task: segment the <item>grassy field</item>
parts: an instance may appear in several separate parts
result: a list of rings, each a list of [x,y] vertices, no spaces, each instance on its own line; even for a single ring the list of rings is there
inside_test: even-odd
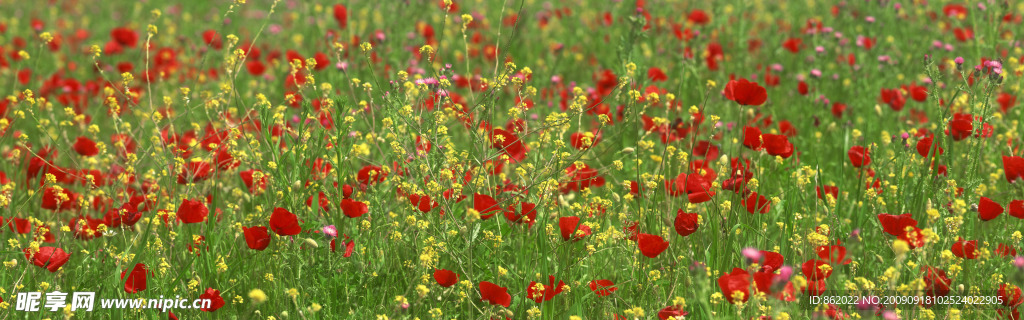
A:
[[[1024,169],[1020,93],[1024,71],[1022,3],[995,1],[555,1],[329,1],[310,0],[122,1],[0,1],[0,260],[0,319],[857,319],[1018,319],[1024,276]],[[94,310],[75,309],[71,293],[64,304],[45,304],[54,293],[96,292]],[[172,298],[190,303],[161,311],[148,302]],[[104,298],[141,302],[138,307],[102,308]],[[24,311],[33,293],[43,295],[37,311]],[[192,299],[205,299],[213,305],[190,309]]]

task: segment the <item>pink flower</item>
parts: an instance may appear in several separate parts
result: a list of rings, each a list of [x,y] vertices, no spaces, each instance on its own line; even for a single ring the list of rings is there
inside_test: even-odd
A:
[[[883,319],[888,320],[898,320],[899,318],[894,311],[886,311],[884,312],[883,313]]]
[[[742,250],[742,253],[745,258],[750,262],[757,262],[761,260],[762,255],[759,249],[748,247]]]
[[[322,231],[323,233],[331,237],[337,237],[338,233],[337,228],[333,225],[323,226]]]

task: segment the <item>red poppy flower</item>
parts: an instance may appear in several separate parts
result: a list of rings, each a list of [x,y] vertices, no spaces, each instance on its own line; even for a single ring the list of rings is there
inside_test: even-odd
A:
[[[823,294],[827,289],[827,283],[824,281],[808,281],[806,286],[802,289],[807,295],[814,296],[818,296]]]
[[[321,158],[318,158],[311,162],[307,160],[306,165],[310,170],[311,178],[315,180],[320,180],[325,178],[331,171],[333,167],[331,163],[326,161]]]
[[[308,207],[312,208],[314,199],[316,199],[320,210],[326,211],[330,211],[331,203],[326,193],[321,191],[316,195],[308,197],[305,202]]]
[[[1019,179],[1024,179],[1024,157],[1014,156],[1010,157],[1006,156],[1002,156],[1005,177],[1008,182],[1012,183]]]
[[[556,286],[555,282],[555,278],[553,275],[549,277],[549,285],[545,285],[531,280],[531,282],[527,288],[527,297],[537,303],[540,303],[551,300],[554,296],[562,292],[565,284],[561,279]]]
[[[354,191],[353,187],[347,184],[346,184],[342,186],[342,192],[343,198],[350,198],[351,195]],[[335,186],[337,186],[337,183],[335,183]]]
[[[570,135],[570,144],[576,149],[581,150],[585,150],[590,148],[597,144],[600,140],[601,136],[590,132],[576,132]]]
[[[800,50],[802,43],[802,39],[800,38],[788,38],[782,45],[784,48],[792,53],[796,53]]]
[[[824,195],[831,195],[833,200],[834,199],[838,200],[839,190],[837,186],[818,186],[816,189],[817,193],[817,197],[822,200],[825,200]]]
[[[918,223],[915,219],[912,218],[910,213],[898,215],[884,214],[885,213],[876,215],[883,228],[883,231],[894,236],[900,236],[906,233],[906,227],[916,227]]]
[[[96,142],[95,142],[88,138],[83,136],[81,136],[76,139],[74,146],[74,150],[79,154],[83,156],[90,157],[97,155],[99,152]]]
[[[142,213],[137,208],[137,206],[130,202],[126,202],[120,207],[116,209],[112,209],[113,213],[116,215],[116,219],[119,223],[130,227],[135,225],[142,217]],[[108,223],[108,226],[113,226],[115,223]]]
[[[787,137],[792,137],[797,136],[797,131],[790,121],[786,120],[783,120],[778,123],[780,132]]]
[[[848,107],[845,103],[835,102],[832,104],[831,111],[832,115],[837,118],[841,118],[843,113],[847,110]]]
[[[913,100],[920,102],[924,102],[927,98],[927,87],[923,86],[917,86],[916,83],[910,83],[912,84],[901,86],[904,91],[908,92]],[[866,46],[870,38],[863,38]]]
[[[661,236],[650,234],[642,233],[638,235],[637,244],[642,254],[649,258],[655,258],[668,248],[669,242],[664,240]]]
[[[256,60],[250,60],[246,62],[246,69],[251,75],[258,76],[262,75],[266,70],[266,65],[261,62],[262,61]]]
[[[918,141],[916,147],[917,153],[923,157],[928,157],[929,151],[931,151],[931,155],[935,156],[936,154],[941,155],[944,153],[944,149],[940,147],[935,147],[933,150],[933,136],[928,136]]]
[[[710,22],[710,18],[708,14],[704,11],[699,9],[695,9],[691,11],[687,18],[688,21],[694,24],[699,25],[704,25]]]
[[[979,201],[978,206],[979,218],[983,221],[988,221],[994,219],[1000,215],[1004,212],[1003,206],[997,203],[986,197],[981,197]]]
[[[815,281],[824,280],[828,278],[832,273],[832,269],[828,262],[823,260],[815,259],[811,259],[802,264],[802,271],[804,275],[808,280]]]
[[[357,218],[362,216],[368,212],[368,206],[364,203],[360,201],[356,201],[349,199],[343,199],[340,204],[341,209],[345,215],[350,218]]]
[[[492,147],[501,151],[505,154],[512,160],[518,161],[525,158],[526,147],[521,139],[513,133],[500,128],[496,128],[492,132],[490,136]]]
[[[31,263],[39,267],[45,268],[51,272],[55,272],[70,260],[70,254],[66,253],[63,249],[52,247],[40,247],[38,252],[31,256],[29,256],[29,249],[24,249],[26,259],[30,259]]]
[[[958,239],[952,246],[951,250],[954,255],[960,258],[969,259],[976,259],[979,255],[976,253],[978,241],[974,240],[966,241],[962,237],[958,237]]]
[[[734,268],[731,273],[727,273],[720,276],[717,280],[717,282],[724,296],[730,303],[735,304],[738,302],[745,302],[750,298],[749,289],[751,280],[751,276],[746,270],[739,268]]]
[[[123,134],[111,134],[111,145],[115,146],[115,148],[120,156],[124,157],[128,153],[135,153],[137,148],[137,143],[129,135],[121,133]]]
[[[624,223],[623,230],[624,235],[626,240],[634,241],[638,241],[638,234],[639,221],[629,221]]]
[[[996,310],[996,314],[1000,317],[997,319],[1017,320],[1021,320],[1020,314],[1018,308],[1000,308]]]
[[[479,282],[479,288],[481,296],[481,301],[487,301],[492,305],[501,305],[507,308],[511,305],[511,295],[507,294],[507,287],[501,287],[493,283],[485,281]]]
[[[341,243],[344,245],[345,249],[343,253],[343,257],[348,258],[353,254],[354,250],[354,240],[350,240],[349,236],[344,235],[344,239]],[[330,247],[332,252],[336,252],[336,239],[332,239],[330,243]]]
[[[593,292],[597,295],[601,297],[607,296],[611,294],[618,289],[612,281],[604,279],[600,280],[592,280],[589,284],[589,286]]]
[[[338,24],[340,29],[345,29],[347,26],[347,20],[348,16],[347,7],[341,4],[338,4],[333,7],[333,16]]]
[[[74,237],[78,239],[87,240],[102,236],[102,234],[99,230],[99,225],[107,222],[102,219],[97,219],[87,216],[80,216],[78,217],[72,218],[68,224],[71,227]]]
[[[147,286],[147,275],[148,269],[146,265],[142,263],[137,263],[128,275],[124,288],[125,292],[130,293],[135,293],[146,290]],[[127,269],[122,272],[121,278],[125,280]]]
[[[1002,301],[1002,306],[1012,307],[1014,308],[1024,303],[1024,296],[1022,296],[1022,289],[1016,285],[1004,283],[1000,285],[1000,286],[997,292],[998,297],[1000,297]]]
[[[204,202],[200,200],[184,199],[178,209],[176,215],[184,224],[200,223],[205,221],[208,215],[209,211]]]
[[[436,269],[433,275],[434,279],[440,286],[445,287],[450,287],[458,283],[458,275],[450,270],[442,269]]]
[[[948,4],[943,7],[943,12],[944,16],[952,18],[956,18],[960,19],[964,17],[969,13],[968,9],[964,5],[960,4]]]
[[[19,234],[27,234],[31,232],[32,226],[30,220],[16,217],[13,217],[8,220],[8,227],[10,230]]]
[[[187,161],[177,177],[177,184],[186,184],[192,182],[198,182],[203,181],[209,178],[212,171],[211,165],[205,161]]]
[[[901,89],[887,89],[883,88],[880,92],[880,95],[882,102],[888,104],[892,110],[897,111],[897,112],[902,110],[906,102],[906,99],[903,95]]]
[[[430,196],[426,195],[413,194],[408,196],[408,198],[412,204],[420,211],[424,213],[430,212],[435,208],[439,206],[438,202],[432,200]]]
[[[536,204],[524,202],[520,203],[520,209],[517,213],[515,209],[515,205],[511,205],[508,209],[504,211],[506,217],[510,222],[515,224],[526,223],[528,227],[532,227],[536,221],[537,210],[536,209]]]
[[[491,196],[477,193],[474,193],[474,209],[479,212],[481,219],[485,220],[489,219],[502,210],[497,201]]]
[[[742,200],[742,203],[750,214],[757,212],[762,214],[766,214],[770,210],[771,202],[765,197],[755,192],[751,192],[747,198]]]
[[[965,42],[974,38],[973,28],[969,27],[963,28],[958,27],[953,29],[953,32],[956,39],[962,42]]]
[[[314,69],[318,71],[323,70],[327,68],[329,64],[329,59],[327,55],[325,53],[321,52],[317,52],[313,57],[316,63],[314,67]]]
[[[929,296],[946,296],[949,294],[951,281],[947,276],[945,271],[940,269],[928,266],[922,266],[921,270],[924,274],[923,279],[925,283],[925,293]]]
[[[215,50],[219,50],[222,48],[223,44],[220,34],[218,34],[216,30],[209,29],[201,33],[205,43]]]
[[[199,299],[209,300],[211,303],[209,307],[200,308],[201,311],[208,312],[213,312],[219,309],[225,305],[225,301],[221,296],[220,291],[212,288],[207,288],[204,293],[199,296]]]
[[[44,193],[41,198],[41,208],[51,210],[58,211],[69,210],[78,207],[78,201],[79,195],[65,188],[59,193],[56,188],[49,187],[44,190]],[[63,197],[59,195],[63,193]]]
[[[762,134],[761,130],[755,127],[744,127],[744,134],[743,145],[755,151],[759,151],[763,149],[763,145]]]
[[[717,159],[720,154],[720,147],[706,140],[702,140],[697,142],[692,151],[693,156],[703,157],[707,159]]]
[[[202,251],[201,249],[207,249],[204,251],[209,251],[209,246],[205,242],[205,236],[196,236],[192,242],[186,245],[186,247],[190,253],[195,253],[198,257]]]
[[[973,130],[973,126],[971,117],[962,117],[960,113],[957,113],[954,117],[949,123],[949,130],[950,134],[955,141],[959,141],[964,139],[970,136]]]
[[[23,85],[27,85],[31,80],[32,72],[31,70],[26,68],[21,70],[17,72],[17,78],[19,83]]]
[[[1005,243],[1000,243],[995,251],[996,255],[1000,256],[1001,257],[1012,257],[1017,255],[1017,252],[1015,248],[1009,245],[1003,244]]]
[[[1024,219],[1024,200],[1012,200],[1008,206],[1009,208],[1009,215],[1019,219]]]
[[[299,234],[301,231],[301,227],[297,218],[296,215],[285,209],[280,207],[275,208],[270,218],[270,228],[277,234],[281,236],[290,236]]]
[[[1011,108],[1016,104],[1017,97],[1009,93],[1003,93],[999,94],[997,98],[997,102],[1000,106],[1001,111],[1005,114]]]
[[[262,226],[256,226],[252,227],[243,227],[243,232],[248,248],[255,250],[262,251],[268,247],[270,243],[271,239],[267,231],[267,228]]]
[[[826,261],[830,264],[848,264],[852,261],[845,257],[846,253],[846,247],[842,245],[837,241],[837,245],[832,245],[820,246],[816,248],[816,252],[819,258]]]
[[[675,229],[679,235],[685,237],[697,231],[699,225],[698,218],[699,220],[698,214],[694,213],[686,213],[681,209],[677,210],[677,215],[674,221],[674,225]]]
[[[761,267],[758,271],[765,272],[773,272],[780,269],[784,263],[784,257],[779,253],[770,251],[760,250],[760,253],[762,257],[761,263]]]
[[[975,138],[986,138],[991,137],[994,131],[994,127],[988,123],[982,123],[981,129],[974,128],[973,122],[976,121],[982,122],[982,118],[979,116],[974,116],[970,114],[962,113],[955,113],[952,118],[948,123],[949,127],[945,132],[952,137],[954,141],[959,141],[968,138],[973,134]]]
[[[762,134],[761,136],[763,140],[763,146],[768,154],[774,156],[779,156],[783,158],[788,158],[793,154],[794,150],[793,144],[788,139],[785,135],[767,134]]]
[[[366,185],[382,182],[387,176],[387,173],[383,172],[382,168],[378,166],[370,165],[365,166],[357,172],[357,179],[361,184]]]
[[[591,230],[588,226],[580,224],[580,217],[570,216],[568,217],[559,217],[559,226],[561,235],[564,241],[569,241],[567,240],[579,241],[591,233]]]
[[[137,33],[133,30],[125,27],[119,27],[112,30],[110,34],[111,37],[119,46],[136,47],[139,37]]]
[[[752,277],[757,292],[761,292],[770,295],[772,292],[772,286],[776,277],[779,276],[772,272],[766,271],[758,271],[753,274]]]
[[[566,175],[570,177],[570,181],[560,186],[560,191],[563,193],[568,193],[571,191],[578,191],[592,187],[602,187],[605,183],[605,178],[601,177],[597,169],[592,168],[588,165],[584,164],[582,167],[577,167],[574,163],[566,169]]]
[[[908,244],[909,248],[912,249],[918,248],[924,246],[925,242],[925,238],[924,234],[920,228],[914,227],[909,227],[904,233],[897,237],[898,240],[901,240]]]
[[[734,101],[740,105],[745,105],[758,106],[763,104],[767,98],[766,90],[757,83],[755,82],[751,82],[745,79],[741,79],[737,80],[732,80],[727,83],[724,91],[726,99]]]
[[[852,165],[857,168],[869,165],[871,161],[869,150],[862,146],[852,146],[848,152],[848,156],[850,160]]]
[[[680,307],[678,306],[668,306],[658,311],[657,315],[660,320],[677,319],[681,319],[689,314]]]
[[[647,76],[652,82],[660,82],[668,80],[668,78],[666,74],[659,68],[655,67],[651,67],[648,71]]]
[[[712,182],[704,177],[698,174],[691,174],[681,173],[674,179],[670,179],[665,181],[666,190],[671,197],[679,196],[685,193],[690,203],[701,203],[709,201],[715,194],[711,189]]]

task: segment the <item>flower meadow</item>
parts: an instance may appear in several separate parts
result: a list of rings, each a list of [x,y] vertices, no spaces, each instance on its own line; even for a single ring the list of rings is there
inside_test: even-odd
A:
[[[847,0],[747,1],[442,0],[386,1],[254,0],[122,1],[3,1],[0,13],[0,319],[1019,319],[1024,293],[1024,151],[1021,92],[1024,81],[1023,4],[1004,1]],[[200,308],[77,309],[65,304],[27,312],[20,307],[24,293],[85,292],[109,299],[206,299],[212,303]]]

